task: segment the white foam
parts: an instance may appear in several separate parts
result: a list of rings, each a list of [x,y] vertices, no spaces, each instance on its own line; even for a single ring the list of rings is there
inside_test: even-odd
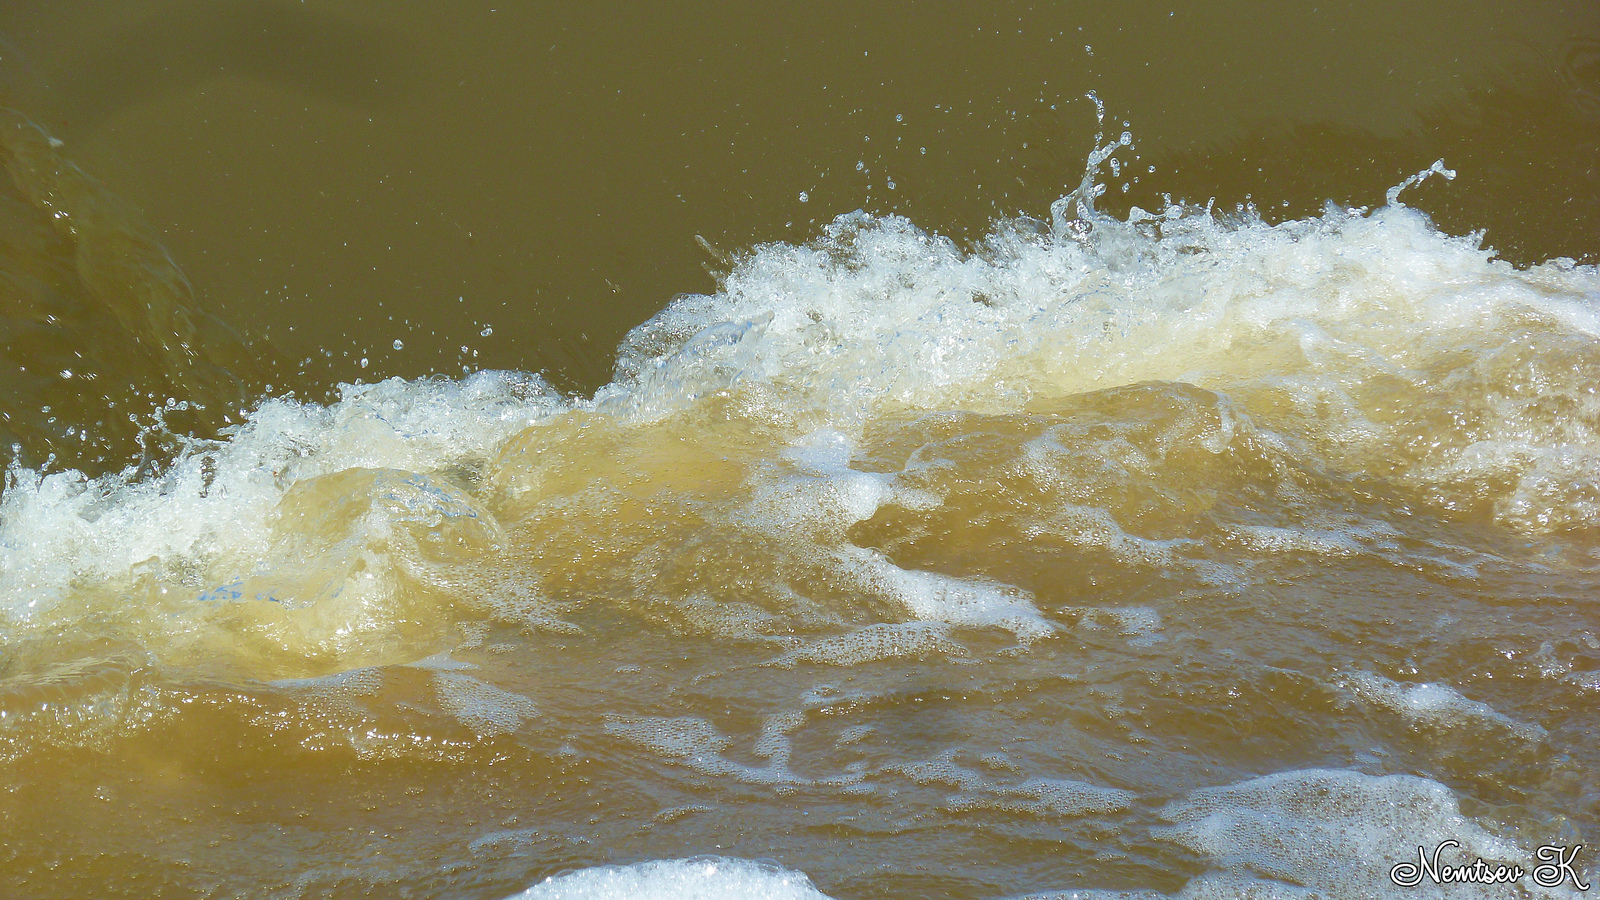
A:
[[[131,471],[90,480],[73,471],[48,475],[12,467],[0,509],[0,625],[13,637],[32,635],[48,641],[61,623],[90,616],[138,639],[164,659],[180,663],[201,659],[239,666],[257,677],[309,674],[404,659],[415,645],[424,652],[454,608],[505,606],[514,592],[453,590],[482,579],[472,568],[504,545],[504,533],[481,499],[462,487],[504,439],[563,404],[537,376],[485,371],[462,381],[426,380],[343,387],[342,399],[326,407],[282,398],[263,402],[226,441],[194,445],[159,476],[136,479]],[[520,618],[559,623],[537,604],[520,603]]]
[[[750,482],[750,498],[733,517],[736,522],[785,542],[796,556],[817,561],[866,592],[890,599],[915,619],[965,626],[1005,628],[1030,641],[1052,634],[1055,627],[1040,614],[1026,591],[983,578],[963,578],[899,567],[881,553],[856,546],[848,540],[848,527],[871,517],[884,503],[910,493],[913,506],[927,503],[921,492],[902,490],[891,475],[856,470],[850,466],[855,442],[837,429],[823,429],[803,436],[781,454],[786,465],[759,467]]]
[[[515,733],[525,721],[538,716],[538,709],[532,700],[520,694],[510,692],[460,671],[443,670],[434,672],[433,679],[438,697],[443,707],[481,737]]]
[[[948,637],[949,627],[943,623],[912,622],[908,623],[881,623],[862,627],[843,634],[812,641],[786,652],[772,661],[771,665],[789,668],[803,662],[813,662],[838,666],[854,666],[878,661],[939,653],[956,657],[966,656],[966,650]]]
[[[1045,537],[1057,539],[1082,547],[1107,551],[1123,561],[1142,564],[1157,568],[1170,568],[1176,565],[1180,551],[1194,542],[1187,538],[1151,539],[1126,533],[1108,509],[1072,504],[1062,504],[1045,520],[1028,523],[1023,534],[1036,538]]]
[[[956,788],[958,793],[948,799],[947,806],[954,810],[989,808],[1056,818],[1108,814],[1130,808],[1137,797],[1131,792],[1069,779],[1034,777],[1015,783],[997,783],[981,773],[957,764],[955,751],[945,751],[932,759],[889,769],[903,774],[919,784],[944,784]]]
[[[1022,589],[981,578],[959,578],[932,572],[900,568],[879,552],[852,546],[842,550],[840,557],[852,574],[867,588],[894,598],[915,618],[954,625],[1003,628],[1013,632],[1025,642],[1053,635],[1057,628],[1039,612],[1028,593]]]
[[[789,464],[782,469],[758,472],[751,482],[751,496],[738,515],[749,526],[764,530],[839,540],[847,527],[870,517],[895,494],[892,476],[853,470],[849,464],[854,447],[850,438],[837,430],[825,429],[804,436],[782,452],[780,457]]]
[[[829,900],[803,874],[774,865],[729,858],[700,858],[696,859],[645,862],[626,866],[601,866],[552,877],[506,900],[752,900]]]
[[[1398,714],[1414,724],[1450,728],[1468,728],[1511,735],[1521,741],[1532,743],[1543,740],[1546,735],[1544,729],[1535,724],[1521,723],[1497,711],[1487,704],[1469,699],[1449,685],[1434,683],[1401,684],[1371,672],[1355,671],[1341,676],[1335,684],[1350,696]]]
[[[384,682],[383,670],[375,667],[353,669],[320,677],[300,679],[284,679],[271,682],[274,686],[288,690],[298,697],[306,698],[329,710],[348,717],[355,717],[364,714],[363,702],[380,691]]]
[[[610,718],[606,724],[606,732],[619,736],[667,758],[690,761],[703,768],[720,768],[723,762],[718,754],[731,744],[731,740],[721,733],[708,720],[689,716],[673,718],[653,717],[619,716]]]
[[[1451,840],[1458,845],[1443,852],[1440,860],[1458,866],[1480,858],[1490,865],[1518,865],[1530,872],[1537,863],[1532,852],[1509,839],[1493,834],[1461,812],[1455,794],[1439,782],[1408,775],[1371,776],[1347,770],[1308,769],[1283,772],[1228,786],[1199,790],[1162,808],[1161,815],[1174,824],[1155,833],[1200,854],[1214,868],[1192,892],[1187,888],[1182,896],[1328,897],[1332,898],[1461,896],[1452,886],[1423,879],[1419,885],[1401,888],[1389,876],[1395,865],[1418,862],[1418,846],[1432,850]],[[1569,897],[1565,888],[1546,889],[1527,876],[1518,885],[1533,897]]]
[[[790,736],[806,723],[805,713],[797,709],[766,716],[750,751],[768,760],[766,766],[753,766],[727,758],[723,753],[735,742],[707,720],[697,717],[607,716],[606,733],[622,738],[663,758],[705,775],[729,777],[750,784],[778,786],[785,789],[800,785],[824,785],[841,787],[859,784],[865,776],[855,771],[819,778],[807,778],[793,771],[789,766],[792,747]]]
[[[1103,608],[1079,608],[1075,610],[1083,617],[1081,621],[1086,627],[1096,629],[1111,626],[1132,639],[1130,643],[1136,646],[1146,646],[1162,641],[1161,629],[1163,621],[1159,611],[1150,607],[1107,607]]]
[[[1464,448],[1489,438],[1495,468],[1534,477],[1520,489],[1531,501],[1502,497],[1502,516],[1538,529],[1600,522],[1588,496],[1555,489],[1593,475],[1600,448],[1593,415],[1527,415],[1531,401],[1558,395],[1590,410],[1598,277],[1593,267],[1550,264],[1519,273],[1467,239],[1444,238],[1413,210],[1395,204],[1365,215],[1331,207],[1322,217],[1270,226],[1250,217],[1226,223],[1188,209],[1162,218],[1158,228],[1095,217],[1083,228],[1040,235],[1018,223],[1003,224],[979,253],[970,255],[900,219],[859,214],[839,218],[813,245],[765,245],[741,261],[716,296],[681,299],[623,343],[618,381],[606,396],[660,416],[715,386],[763,385],[762,399],[851,432],[863,421],[904,409],[1015,410],[1031,399],[1148,381],[1185,382],[1280,406],[1292,425],[1348,465],[1384,462],[1409,481],[1454,489],[1461,478],[1481,487],[1493,483],[1488,462],[1473,463]],[[1522,398],[1499,382],[1515,373],[1489,363],[1514,346],[1531,347],[1544,387]],[[1446,433],[1433,443],[1416,440],[1407,407],[1438,412],[1427,421]],[[1573,506],[1570,516],[1544,520],[1521,507]],[[1214,453],[1232,440],[1223,429],[1196,438]],[[1342,543],[1326,532],[1313,541],[1340,553]],[[1474,408],[1475,417],[1445,418],[1461,402]],[[1576,368],[1550,354],[1576,353]],[[1461,393],[1473,378],[1487,390]],[[739,336],[709,340],[732,327]]]
[[[1076,817],[1107,814],[1130,808],[1136,798],[1131,792],[1068,779],[1034,778],[1012,785],[989,785],[984,792],[963,794],[950,799],[949,806],[957,810],[991,808],[1051,817]]]
[[[460,382],[432,380],[344,387],[341,400],[327,407],[285,399],[264,401],[226,442],[185,453],[162,477],[134,481],[132,471],[91,480],[74,471],[47,475],[13,466],[0,508],[0,612],[16,627],[37,620],[72,593],[74,584],[124,583],[132,570],[154,560],[157,570],[207,574],[220,562],[208,581],[224,585],[263,564],[297,564],[272,554],[272,535],[267,526],[292,487],[312,479],[360,470],[412,473],[434,472],[484,459],[506,437],[554,409],[561,401],[537,376],[484,371]],[[458,493],[442,502],[458,502]]]

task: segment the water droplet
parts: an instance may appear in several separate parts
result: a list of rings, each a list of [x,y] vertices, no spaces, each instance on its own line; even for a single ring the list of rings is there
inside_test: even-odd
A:
[[[403,349],[403,341],[399,339],[395,339],[393,343],[393,348],[398,351]]]

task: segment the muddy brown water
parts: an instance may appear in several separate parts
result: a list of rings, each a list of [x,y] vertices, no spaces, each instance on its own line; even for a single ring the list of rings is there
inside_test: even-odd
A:
[[[564,871],[537,896],[579,896],[582,877],[636,876],[633,896],[691,896],[692,857],[727,857],[705,891],[772,895],[803,874],[827,897],[1222,896],[1430,896],[1395,884],[1391,867],[1452,839],[1447,858],[1521,865],[1524,896],[1576,896],[1600,844],[1600,255],[1600,13],[1593,4],[1092,4],[658,5],[641,11],[506,3],[71,2],[0,7],[0,435],[10,447],[0,523],[0,893],[22,897],[508,897]],[[1574,853],[1570,879],[1542,885],[1531,875],[1544,846]],[[1385,194],[1439,159],[1449,168],[1394,196]],[[1471,884],[1441,896],[1501,896]]]

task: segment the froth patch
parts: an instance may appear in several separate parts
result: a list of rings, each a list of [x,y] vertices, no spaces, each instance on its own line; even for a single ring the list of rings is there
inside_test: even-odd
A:
[[[846,435],[830,428],[806,435],[781,453],[782,469],[757,474],[752,480],[750,499],[738,516],[753,527],[769,530],[778,529],[813,538],[836,537],[851,524],[867,519],[895,494],[892,478],[883,474],[858,471],[849,466],[854,444]]]
[[[909,623],[881,623],[867,626],[839,635],[809,642],[777,657],[769,664],[790,669],[803,661],[839,666],[852,666],[885,660],[925,656],[933,652],[955,657],[967,656],[966,649],[948,637],[949,627],[942,623],[913,622]]]
[[[947,751],[932,759],[891,769],[908,777],[918,784],[944,784],[959,791],[947,799],[946,806],[953,810],[996,809],[1047,817],[1064,818],[1108,814],[1129,809],[1136,800],[1136,795],[1127,791],[1069,779],[1034,777],[1015,783],[995,782],[982,773],[958,764],[955,751]]]
[[[615,717],[606,723],[606,732],[619,736],[668,758],[709,761],[732,743],[706,719],[685,716],[674,718],[652,717]]]
[[[951,798],[948,804],[954,810],[989,808],[1055,817],[1074,817],[1123,811],[1132,806],[1135,796],[1130,792],[1072,780],[1045,778],[1034,778],[1012,785],[993,785],[983,792],[962,794]]]
[[[1538,743],[1546,737],[1545,730],[1537,725],[1518,722],[1479,701],[1470,700],[1453,687],[1438,683],[1398,683],[1371,672],[1357,671],[1342,676],[1337,684],[1348,696],[1398,715],[1414,725],[1445,729],[1459,729],[1512,737],[1522,743]]]
[[[806,724],[805,713],[798,709],[766,716],[751,749],[752,754],[769,760],[766,766],[753,766],[727,758],[725,753],[735,742],[707,720],[697,717],[609,716],[605,726],[606,732],[624,739],[661,757],[705,775],[729,777],[750,784],[778,786],[782,789],[815,784],[839,787],[859,784],[864,777],[857,772],[815,779],[803,777],[789,767],[792,750],[791,735]]]
[[[537,706],[528,697],[507,691],[460,671],[436,671],[433,677],[438,698],[442,706],[481,737],[514,733],[528,720],[539,715]]]
[[[1429,779],[1406,775],[1371,776],[1351,771],[1311,769],[1278,773],[1223,787],[1203,789],[1164,806],[1159,814],[1174,824],[1155,833],[1200,855],[1215,868],[1181,896],[1346,897],[1439,897],[1460,895],[1449,885],[1435,885],[1426,880],[1415,887],[1400,889],[1388,877],[1393,865],[1416,861],[1419,845],[1430,849],[1452,839],[1459,845],[1440,857],[1454,866],[1480,859],[1489,864],[1532,866],[1533,855],[1508,839],[1492,834],[1461,812],[1456,796],[1445,786]],[[1568,895],[1535,886],[1530,879],[1520,885],[1537,897]]]
[[[1161,641],[1163,621],[1159,611],[1151,607],[1109,607],[1105,608],[1079,608],[1072,611],[1079,615],[1082,627],[1097,629],[1112,627],[1131,639],[1130,643],[1136,646],[1148,646]]]
[[[759,897],[768,900],[829,900],[805,875],[770,864],[722,858],[653,861],[624,866],[595,867],[552,877],[506,900],[746,900]]]
[[[851,466],[856,442],[837,429],[820,429],[799,438],[783,451],[781,465],[770,465],[751,473],[750,498],[734,515],[734,520],[750,530],[765,533],[784,543],[797,558],[814,560],[865,594],[889,600],[914,619],[960,626],[1005,628],[1027,642],[1050,635],[1056,628],[1039,613],[1027,591],[981,578],[963,578],[903,568],[879,552],[850,542],[848,528],[873,516],[886,502],[901,501],[913,508],[937,504],[937,499],[913,488],[904,488],[892,475],[858,470]]]
[[[850,546],[841,555],[850,570],[865,587],[894,598],[915,618],[964,626],[1004,628],[1027,642],[1046,637],[1056,632],[1056,626],[1042,616],[1025,590],[978,578],[958,578],[933,572],[901,568],[879,552]]]

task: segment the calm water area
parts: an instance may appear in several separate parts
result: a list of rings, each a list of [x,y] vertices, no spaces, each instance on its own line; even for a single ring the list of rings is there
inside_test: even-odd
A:
[[[1588,2],[654,4],[610,7],[472,0],[60,0],[0,3],[0,896],[24,898],[1111,898],[1583,897],[1600,888],[1600,196],[1600,4]],[[1440,884],[1436,868],[1480,861],[1522,872],[1506,884]]]

